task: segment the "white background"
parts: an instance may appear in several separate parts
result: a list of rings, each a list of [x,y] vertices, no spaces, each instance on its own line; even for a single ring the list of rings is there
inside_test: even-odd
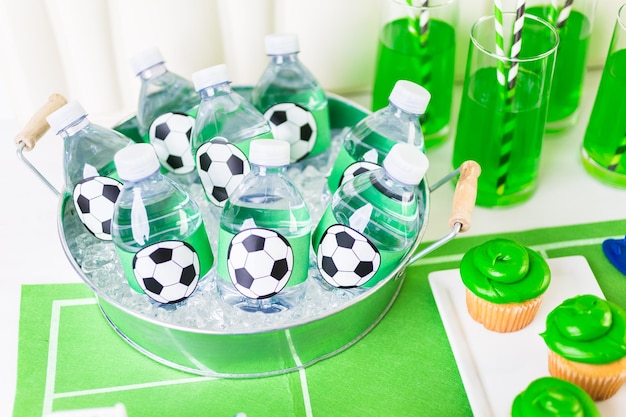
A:
[[[92,116],[133,113],[135,109],[138,84],[129,67],[128,58],[149,45],[159,45],[170,69],[190,79],[192,72],[220,63],[227,63],[235,84],[254,84],[268,61],[264,53],[263,35],[273,32],[291,31],[299,34],[301,58],[326,90],[342,94],[369,91],[373,80],[379,18],[379,0],[176,0],[1,0],[0,9],[0,117],[14,116],[23,124],[38,106],[53,92],[59,92],[70,98],[79,100]],[[596,0],[597,6],[589,57],[590,66],[603,65],[618,9],[625,0]],[[457,36],[457,79],[462,79],[471,25],[479,16],[493,12],[492,0],[459,0],[460,9]],[[503,0],[506,10],[514,10],[514,0]]]
[[[59,91],[82,102],[92,113],[92,121],[110,126],[133,111],[134,99],[138,86],[128,68],[127,53],[145,42],[144,35],[156,31],[146,21],[159,22],[158,42],[172,70],[189,77],[193,71],[222,62],[228,63],[236,84],[253,83],[266,62],[262,51],[262,34],[275,30],[293,30],[300,34],[302,59],[328,90],[341,93],[366,106],[369,102],[377,28],[377,0],[254,0],[195,1],[103,0],[1,0],[0,5],[0,137],[0,175],[3,191],[0,220],[1,237],[0,292],[3,298],[0,309],[2,339],[0,361],[0,415],[11,415],[15,385],[20,284],[80,281],[61,249],[56,228],[57,200],[16,158],[13,136],[51,92]],[[471,234],[482,234],[557,225],[626,218],[626,191],[603,185],[587,175],[580,164],[578,152],[601,72],[592,69],[586,78],[580,122],[576,128],[563,134],[545,136],[538,191],[528,202],[511,208],[497,209],[475,208]],[[620,0],[600,0],[590,54],[590,64],[596,67],[603,63]],[[61,141],[49,134],[26,156],[58,187],[62,184]],[[452,186],[445,186],[432,194],[426,240],[437,239],[447,233],[452,197]],[[487,1],[461,0],[462,9],[458,49],[461,57],[467,50],[467,32],[473,20],[489,9]],[[427,177],[432,183],[450,170],[452,141],[448,140],[445,145],[427,153],[432,164]],[[147,17],[140,12],[150,4],[169,13]],[[460,83],[456,87],[453,114],[458,110]],[[206,34],[207,38],[190,40],[191,32]],[[616,237],[626,234],[626,220],[623,230],[615,230]],[[194,25],[182,25],[187,15]],[[204,28],[187,28],[205,21]],[[176,21],[172,26],[164,25],[170,18]],[[173,40],[182,35],[187,43]]]

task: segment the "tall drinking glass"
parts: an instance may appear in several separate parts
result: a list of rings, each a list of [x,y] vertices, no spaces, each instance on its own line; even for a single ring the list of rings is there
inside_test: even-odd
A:
[[[526,201],[536,189],[542,143],[558,39],[558,34],[548,22],[531,15],[525,15],[523,22],[521,50],[517,58],[506,58],[496,53],[496,21],[494,16],[484,16],[473,24],[470,35],[470,45],[453,153],[453,165],[458,168],[464,160],[474,160],[481,165],[482,173],[478,180],[477,204],[481,206],[502,206]],[[515,13],[503,13],[503,28],[513,28]],[[517,75],[510,69],[516,66],[518,70]]]
[[[585,134],[582,149],[582,159],[585,169],[591,174],[606,183],[621,187],[626,187],[626,3],[620,7],[611,42],[595,100]]]
[[[397,80],[409,80],[426,88],[431,94],[431,100],[425,114],[420,120],[425,136],[425,145],[429,147],[443,142],[449,132],[454,75],[456,46],[455,35],[458,19],[458,0],[381,0],[381,28],[379,33],[378,48],[372,103],[373,111],[387,106],[390,93]]]
[[[527,0],[526,13],[537,16],[551,23],[559,33],[559,42],[549,103],[546,127],[546,131],[555,132],[574,126],[578,120],[580,103],[586,70],[588,46],[592,31],[597,0]]]

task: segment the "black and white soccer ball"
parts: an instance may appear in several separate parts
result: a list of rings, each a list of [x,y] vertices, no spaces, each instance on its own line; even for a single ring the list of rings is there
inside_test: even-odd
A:
[[[181,113],[169,112],[161,115],[154,120],[149,129],[149,139],[155,150],[161,164],[168,170],[176,174],[185,174],[193,171],[194,167],[194,161],[191,148],[191,136],[195,121],[194,117]]]
[[[304,108],[294,103],[279,103],[269,108],[264,114],[265,119],[269,122],[274,138],[280,140],[287,141],[290,145],[290,162],[294,163],[303,159],[308,156],[314,146],[317,139],[317,127],[316,122],[311,112]]]
[[[345,225],[336,224],[329,227],[322,236],[318,249],[317,261],[319,270],[322,276],[330,285],[340,288],[351,288],[363,285],[373,277],[379,269],[381,261],[380,254],[376,247],[364,236],[355,230]]]
[[[224,137],[217,137],[199,147],[196,156],[196,160],[199,176],[203,185],[206,194],[210,201],[218,206],[223,207],[229,197],[243,179],[250,171],[249,161],[243,152],[236,146],[230,143]]]
[[[233,237],[229,246],[227,254],[227,260],[229,275],[236,289],[244,296],[253,299],[259,299],[268,298],[280,292],[287,284],[291,276],[294,258],[292,247],[284,236],[272,230],[261,228],[251,228],[240,232]]]
[[[112,178],[101,176],[96,176],[82,180],[74,187],[73,194],[73,199],[76,210],[80,220],[93,235],[102,240],[111,240],[111,223],[113,215],[115,203],[122,189],[122,183]]]
[[[361,174],[375,170],[381,168],[381,166],[375,163],[366,161],[360,161],[352,164],[347,167],[344,171],[340,179],[339,186],[343,185],[346,182]]]
[[[191,245],[181,241],[170,240],[153,244],[141,249],[135,254],[132,264],[135,277],[139,285],[149,297],[160,303],[171,304],[182,301],[191,295],[197,287],[200,271],[200,265],[197,253]]]

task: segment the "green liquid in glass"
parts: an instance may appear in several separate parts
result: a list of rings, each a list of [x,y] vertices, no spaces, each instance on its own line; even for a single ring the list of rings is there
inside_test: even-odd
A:
[[[586,169],[593,175],[611,184],[626,187],[626,48],[615,52],[608,57],[602,75],[597,94],[586,131],[583,144],[583,162]]]
[[[429,37],[425,47],[421,47],[419,34],[413,28],[416,22],[407,18],[402,18],[389,23],[382,28],[381,39],[392,39],[393,44],[386,44],[381,40],[379,42],[375,79],[374,84],[372,109],[375,111],[388,105],[388,98],[396,81],[404,79],[420,84],[431,93],[431,99],[422,122],[426,146],[432,146],[442,142],[448,132],[451,110],[452,95],[454,79],[455,31],[451,25],[439,20],[431,19],[429,23]]]
[[[538,170],[547,105],[547,101],[541,100],[542,88],[542,78],[534,74],[522,71],[518,75],[513,109],[514,117],[514,126],[511,152],[504,193],[498,196],[497,186],[502,148],[503,120],[507,111],[502,95],[502,87],[497,83],[496,68],[490,67],[477,70],[465,84],[459,116],[453,156],[453,166],[457,167],[467,160],[474,160],[481,165],[482,171],[478,181],[477,205],[484,206],[506,205],[521,202],[528,198],[535,189]]]
[[[548,108],[547,125],[547,130],[556,131],[567,127],[576,121],[576,112],[580,103],[585,72],[588,47],[591,34],[591,22],[581,13],[573,9],[565,24],[558,29],[559,41]],[[551,6],[529,7],[526,12],[549,21],[552,8]]]

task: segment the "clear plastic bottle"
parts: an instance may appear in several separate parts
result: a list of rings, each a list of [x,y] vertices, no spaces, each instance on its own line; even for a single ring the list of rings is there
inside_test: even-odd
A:
[[[324,282],[339,288],[371,288],[391,273],[414,244],[422,227],[420,216],[425,207],[418,189],[428,167],[428,159],[418,147],[403,143],[393,146],[383,163],[383,167],[361,174],[346,182],[334,193],[332,200],[314,231],[312,239],[312,247],[317,256],[317,265]]]
[[[289,142],[291,147],[291,163],[320,154],[330,148],[331,138],[328,104],[326,94],[312,74],[298,58],[299,44],[297,35],[291,33],[266,35],[265,40],[266,53],[270,57],[270,61],[261,77],[253,89],[251,100],[253,105],[262,112],[272,128],[275,138]]]
[[[114,156],[117,151],[132,144],[132,140],[117,131],[90,122],[84,109],[77,101],[71,101],[45,118],[53,131],[63,139],[64,154],[63,161],[65,192],[72,196],[78,216],[88,231],[101,240],[111,240],[110,225],[114,204],[122,185],[117,174],[114,163]]]
[[[141,84],[138,103],[137,118],[139,126],[139,132],[144,141],[153,145],[163,167],[174,174],[187,174],[194,171],[194,163],[190,143],[192,129],[195,123],[194,118],[197,106],[200,102],[200,97],[195,90],[192,82],[168,70],[160,50],[156,47],[151,47],[132,57],[130,63],[134,73],[141,79]]]
[[[201,99],[192,136],[192,152],[195,156],[196,168],[208,199],[217,206],[223,207],[229,196],[250,170],[248,155],[250,143],[253,139],[273,138],[270,126],[261,113],[239,94],[233,91],[226,65],[220,64],[194,73],[192,76],[196,90],[200,93]]]
[[[290,149],[286,142],[274,140],[255,140],[250,145],[250,159],[252,170],[235,191],[222,210],[218,250],[217,288],[220,295],[227,303],[247,311],[278,312],[295,307],[302,299],[308,274],[311,228],[311,218],[307,207],[300,193],[286,174]]]
[[[114,155],[118,151],[134,142],[124,135],[110,128],[91,123],[84,108],[76,101],[70,101],[65,105],[49,115],[46,119],[51,128],[64,142],[64,170],[65,188],[67,192],[71,193],[75,186],[84,179],[96,176],[106,176],[118,179],[114,163]]]
[[[145,293],[160,303],[175,303],[189,296],[197,286],[198,280],[203,278],[212,267],[214,259],[202,217],[196,204],[178,184],[160,173],[159,160],[150,144],[135,144],[118,152],[115,156],[115,163],[120,177],[125,183],[115,207],[112,225],[112,238],[130,286],[138,292]]]
[[[332,195],[343,181],[350,178],[356,173],[374,169],[376,165],[380,165],[392,147],[397,143],[407,143],[424,151],[425,147],[423,134],[419,119],[426,109],[430,100],[430,94],[427,90],[415,83],[404,80],[398,80],[395,85],[389,97],[389,105],[366,117],[356,124],[345,137],[327,181],[328,189]]]

